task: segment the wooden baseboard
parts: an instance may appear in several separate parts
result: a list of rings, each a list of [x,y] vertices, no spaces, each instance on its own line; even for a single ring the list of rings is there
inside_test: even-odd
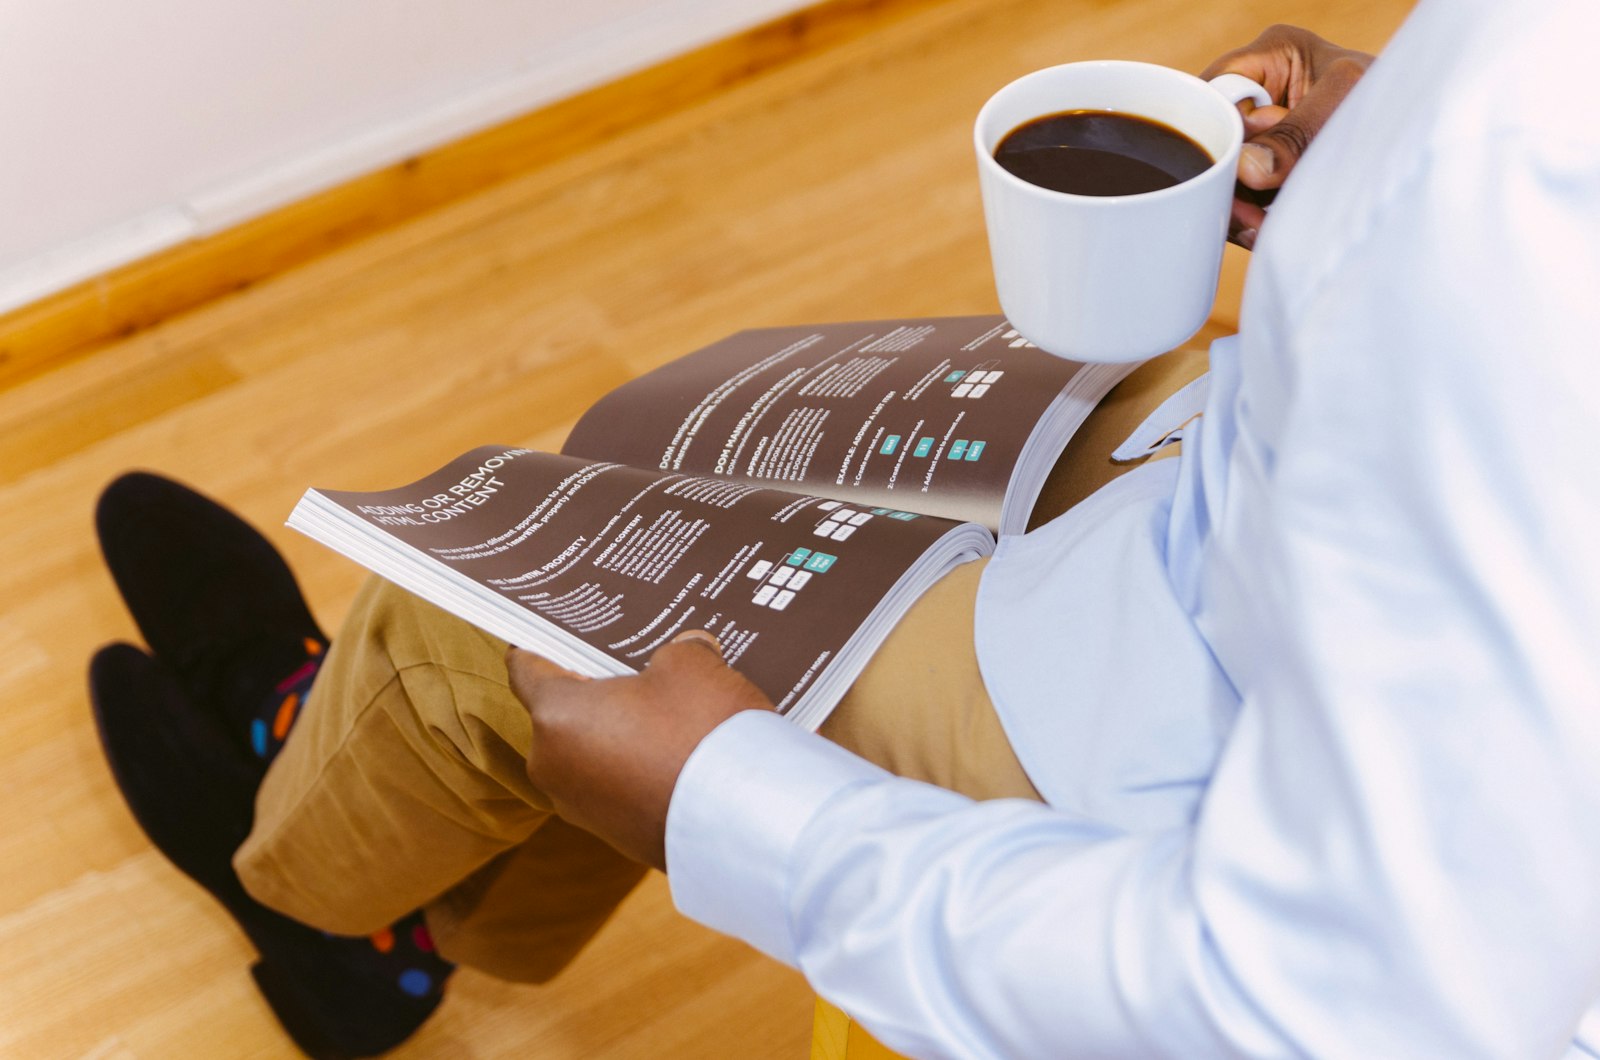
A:
[[[256,283],[375,232],[679,110],[804,54],[858,37],[938,0],[829,0],[330,189],[217,234],[181,244],[0,316],[0,388],[13,385],[211,300]]]

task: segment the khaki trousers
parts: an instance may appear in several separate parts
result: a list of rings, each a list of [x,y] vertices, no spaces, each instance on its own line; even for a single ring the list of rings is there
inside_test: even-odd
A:
[[[366,935],[421,907],[442,956],[508,980],[540,982],[562,970],[646,872],[599,840],[557,818],[524,772],[532,732],[527,712],[508,691],[503,642],[379,579],[370,580],[356,598],[289,740],[273,763],[258,794],[254,829],[234,860],[245,887],[262,903],[324,931]],[[983,685],[973,645],[974,601],[983,564],[974,562],[948,575],[911,607],[824,725],[822,735],[898,774],[931,782],[979,799],[1038,796],[1011,749]],[[1168,394],[1204,370],[1204,354],[1180,351],[1142,366],[1101,403],[1057,465],[1035,510],[1034,524],[1048,520],[1120,473],[1107,454]]]

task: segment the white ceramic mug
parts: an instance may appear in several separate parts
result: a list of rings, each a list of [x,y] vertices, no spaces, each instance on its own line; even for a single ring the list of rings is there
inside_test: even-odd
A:
[[[1214,303],[1243,133],[1238,101],[1271,102],[1262,86],[1231,73],[1207,82],[1181,71],[1135,61],[1090,61],[1057,66],[1028,74],[998,91],[981,109],[974,128],[981,190],[999,300],[1004,313],[1023,336],[1054,355],[1088,362],[1124,362],[1151,357],[1182,344],[1204,324]],[[1008,173],[994,159],[995,148],[1010,131],[1036,118],[1072,110],[1114,111],[1156,120],[1190,136],[1216,161],[1209,169],[1182,183],[1158,191],[1122,196],[1083,196],[1045,189]]]

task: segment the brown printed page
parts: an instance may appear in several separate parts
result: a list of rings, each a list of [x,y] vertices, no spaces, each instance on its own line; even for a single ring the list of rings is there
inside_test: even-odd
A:
[[[701,627],[717,634],[727,659],[784,709],[794,703],[913,563],[954,527],[943,520],[860,507],[712,478],[656,471],[513,448],[477,448],[412,486],[379,492],[310,491],[290,522],[413,591],[475,621],[457,605],[475,592],[523,622],[531,615],[593,649],[600,662],[591,673],[641,668],[651,653],[681,630]],[[539,650],[550,642],[513,635],[517,626],[478,622],[523,646]],[[319,509],[333,528],[317,526],[307,508]],[[385,535],[409,547],[396,550]]]
[[[826,496],[862,507],[930,514],[999,528],[1002,502],[1028,438],[1081,366],[1029,346],[1000,316],[982,316],[772,328],[742,332],[621,386],[592,407],[574,428],[562,452],[668,471],[717,477]]]

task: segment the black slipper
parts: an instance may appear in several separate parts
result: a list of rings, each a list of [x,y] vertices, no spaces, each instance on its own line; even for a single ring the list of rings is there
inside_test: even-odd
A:
[[[246,741],[252,717],[275,684],[306,662],[309,645],[328,643],[306,605],[292,573],[271,543],[233,513],[185,486],[154,474],[136,471],[122,476],[106,487],[97,504],[96,525],[104,557],[121,594],[152,653],[170,668],[191,700],[231,717],[238,741]]]
[[[239,753],[217,717],[193,705],[166,666],[129,644],[116,644],[100,649],[90,667],[91,698],[100,738],[115,779],[139,826],[168,859],[223,904],[261,955],[251,972],[282,1025],[301,1049],[318,1060],[377,1055],[407,1039],[437,1007],[450,965],[433,954],[424,930],[396,945],[327,935],[264,907],[244,891],[230,860],[250,830],[258,769]]]

